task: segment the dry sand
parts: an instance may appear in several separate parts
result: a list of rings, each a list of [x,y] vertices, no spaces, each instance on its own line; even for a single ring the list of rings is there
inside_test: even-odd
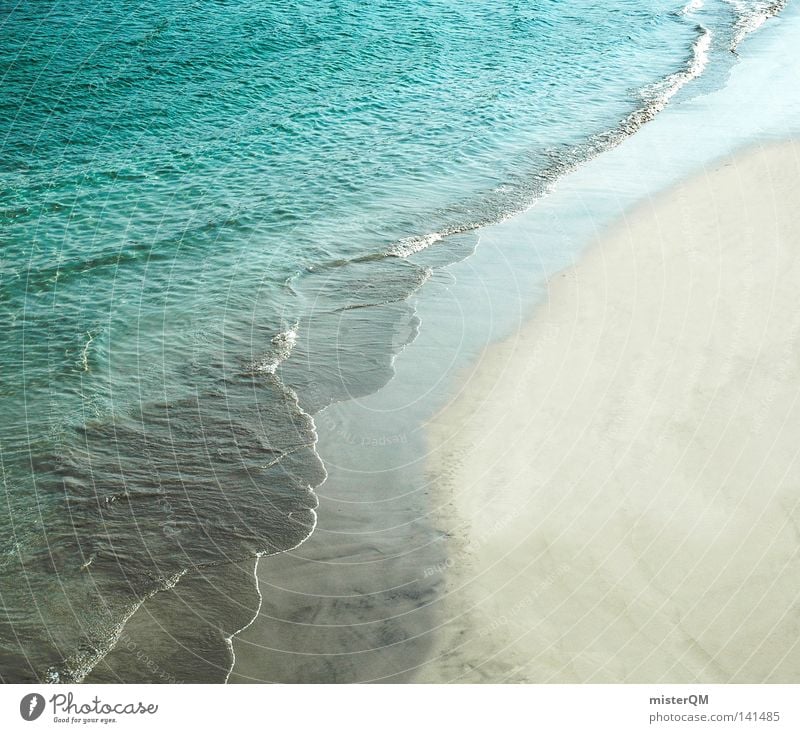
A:
[[[800,163],[800,143],[746,150],[652,200],[642,203],[596,243],[576,267],[553,278],[547,302],[517,335],[488,349],[464,378],[459,395],[429,423],[430,473],[444,502],[453,502],[441,516],[450,552],[442,571],[447,594],[437,606],[440,623],[426,661],[416,670],[415,681],[640,682],[800,682]]]

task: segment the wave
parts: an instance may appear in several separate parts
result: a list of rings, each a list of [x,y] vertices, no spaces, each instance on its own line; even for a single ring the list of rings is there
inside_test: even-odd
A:
[[[632,113],[622,122],[622,128],[629,130],[629,134],[638,130],[641,126],[655,118],[657,114],[664,110],[670,101],[686,84],[699,77],[706,68],[709,62],[709,51],[711,47],[712,35],[710,31],[702,26],[697,26],[698,36],[693,45],[691,57],[687,60],[685,68],[666,77],[660,81],[642,90],[641,96],[645,101],[645,105]]]
[[[765,22],[785,9],[788,0],[756,0],[749,2],[745,0],[726,0],[733,8],[737,18],[735,24],[733,38],[730,47],[731,51],[736,52],[740,44],[747,36],[761,27]]]
[[[588,141],[555,152],[550,164],[533,176],[525,186],[498,189],[488,198],[487,215],[447,226],[434,232],[404,238],[391,245],[384,253],[388,257],[406,258],[418,253],[447,238],[499,223],[531,207],[543,196],[547,194],[561,177],[597,155],[617,145],[663,111],[675,95],[687,84],[702,75],[709,63],[712,40],[711,31],[701,25],[696,25],[697,36],[683,68],[642,89],[638,95],[642,103],[613,128],[593,136]],[[696,9],[702,8],[702,0],[693,0],[690,4]]]
[[[704,0],[689,0],[679,13],[683,15],[688,15],[693,13],[702,9],[704,5]]]
[[[277,369],[285,360],[289,358],[296,343],[298,335],[297,331],[298,325],[296,322],[292,327],[275,335],[271,340],[273,348],[270,352],[259,360],[251,363],[248,369],[249,372],[275,374]]]
[[[422,251],[439,241],[457,234],[467,233],[483,226],[483,223],[470,223],[464,225],[448,227],[439,231],[434,232],[420,236],[403,238],[393,245],[386,251],[386,255],[393,257],[405,258]]]
[[[104,638],[95,638],[92,645],[85,645],[80,649],[70,654],[58,664],[49,666],[43,674],[43,681],[47,684],[74,683],[82,683],[97,665],[115,646],[118,642],[128,621],[145,602],[160,590],[167,590],[174,587],[186,573],[185,568],[164,581],[163,587],[155,590],[139,601],[131,604],[118,623],[114,624]],[[82,567],[87,568],[91,564],[91,560]]]
[[[35,597],[51,599],[52,611],[65,621],[44,629],[23,614],[23,606],[8,605],[0,616],[0,638],[16,638],[4,628],[35,640],[24,652],[24,660],[8,653],[8,668],[32,669],[36,680],[51,682],[81,682],[114,647],[124,627],[136,610],[159,592],[173,588],[187,573],[292,549],[307,539],[316,525],[317,498],[314,491],[328,476],[316,450],[317,432],[312,417],[301,406],[296,393],[272,374],[249,374],[227,368],[223,359],[211,364],[203,387],[190,397],[167,402],[141,404],[135,412],[85,423],[54,454],[40,461],[37,489],[44,502],[50,497],[62,504],[69,521],[48,526],[46,546],[31,548],[25,558],[25,571]],[[285,359],[296,336],[286,331],[273,338],[276,354]],[[69,609],[87,609],[79,615]]]

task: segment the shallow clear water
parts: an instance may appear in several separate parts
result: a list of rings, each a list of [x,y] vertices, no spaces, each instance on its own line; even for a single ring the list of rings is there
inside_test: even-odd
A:
[[[484,4],[458,0],[407,2],[115,2],[90,3],[41,2],[0,9],[0,183],[2,234],[0,259],[1,371],[0,674],[5,680],[80,680],[115,641],[123,622],[144,600],[195,570],[290,548],[305,539],[315,523],[313,489],[326,475],[314,449],[314,412],[334,400],[370,393],[392,378],[392,357],[413,338],[419,325],[407,300],[437,266],[470,253],[475,228],[521,210],[541,195],[558,175],[636,130],[675,97],[719,87],[735,58],[730,49],[778,5],[762,2],[677,3],[670,0],[621,0],[600,4],[507,0]],[[405,257],[428,246],[428,262]]]

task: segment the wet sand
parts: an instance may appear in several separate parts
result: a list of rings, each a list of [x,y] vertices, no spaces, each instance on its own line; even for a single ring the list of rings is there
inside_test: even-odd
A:
[[[331,406],[314,418],[321,431],[318,449],[330,475],[319,491],[318,527],[308,540],[293,551],[261,559],[257,572],[263,601],[257,619],[233,640],[236,662],[228,682],[338,683],[410,681],[413,671],[427,660],[438,620],[435,611],[444,578],[428,569],[445,563],[445,548],[429,510],[430,489],[425,487],[425,475],[412,465],[423,452],[422,432],[408,433],[403,413],[394,413],[398,423],[393,425],[391,411],[374,408],[381,395]]]

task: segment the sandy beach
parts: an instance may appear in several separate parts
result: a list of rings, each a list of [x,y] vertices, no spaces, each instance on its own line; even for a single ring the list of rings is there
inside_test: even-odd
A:
[[[547,301],[515,336],[486,349],[479,361],[463,375],[458,396],[428,424],[430,478],[454,513],[445,514],[450,553],[442,572],[446,584],[433,651],[414,679],[431,682],[800,682],[800,555],[798,429],[800,226],[800,144],[792,142],[751,149],[724,160],[653,199],[643,202],[597,240],[578,265],[551,280]]]

